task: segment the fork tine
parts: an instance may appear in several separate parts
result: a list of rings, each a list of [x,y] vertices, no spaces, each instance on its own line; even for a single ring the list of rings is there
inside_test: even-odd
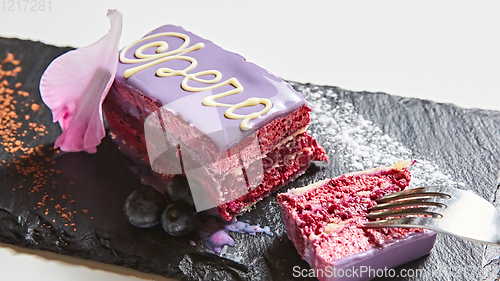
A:
[[[369,209],[369,211],[375,211],[387,209],[392,209],[404,207],[409,207],[428,206],[432,206],[442,208],[446,208],[446,205],[438,201],[443,198],[437,197],[432,197],[430,198],[423,198],[409,199],[397,201],[392,201],[378,204]]]
[[[363,227],[372,228],[398,227],[407,228],[424,228],[459,237],[471,241],[500,246],[500,212],[494,205],[480,196],[471,192],[449,187],[443,186],[441,187],[428,187],[412,189],[389,195],[377,201],[379,205],[366,216],[370,219],[378,219],[366,223]],[[447,206],[434,206],[433,203],[441,203]],[[411,201],[416,204],[410,206]]]
[[[384,203],[404,199],[424,197],[435,197],[439,198],[448,199],[452,197],[448,194],[444,193],[440,191],[439,187],[422,187],[418,188],[413,188],[390,194],[385,196],[380,199],[376,200],[377,203]]]
[[[431,217],[400,217],[402,218],[397,218],[381,220],[367,222],[363,227],[372,228],[400,228],[398,227],[405,228],[425,228],[434,230],[434,228],[429,226],[434,225],[434,222],[439,219]]]
[[[391,209],[371,212],[366,216],[369,220],[373,219],[382,218],[380,219],[388,218],[404,216],[428,216],[436,218],[441,218],[442,216],[438,211],[442,208],[432,206],[430,207],[421,207],[409,208]]]

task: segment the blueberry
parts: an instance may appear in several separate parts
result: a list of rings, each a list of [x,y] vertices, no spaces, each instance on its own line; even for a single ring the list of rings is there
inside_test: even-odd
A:
[[[192,208],[187,204],[183,202],[177,201],[169,205],[164,211],[161,217],[162,226],[167,233],[173,236],[179,236],[184,235],[190,232],[193,228],[193,220],[194,216]]]
[[[182,201],[188,204],[194,208],[194,204],[189,185],[186,177],[181,175],[176,175],[167,182],[166,189],[167,195],[170,201]]]
[[[136,190],[129,195],[124,204],[124,213],[129,222],[133,225],[140,228],[148,228],[156,226],[160,223],[161,214],[167,205],[165,197],[158,191],[151,187],[143,188]]]

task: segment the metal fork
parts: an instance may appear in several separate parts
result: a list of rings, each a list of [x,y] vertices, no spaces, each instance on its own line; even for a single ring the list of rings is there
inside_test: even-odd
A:
[[[367,217],[370,221],[364,225],[370,228],[390,228],[394,227],[411,228],[424,228],[451,235],[476,242],[500,246],[500,213],[490,202],[471,192],[448,187],[420,187],[406,190],[388,195],[376,201],[377,205],[371,208]]]

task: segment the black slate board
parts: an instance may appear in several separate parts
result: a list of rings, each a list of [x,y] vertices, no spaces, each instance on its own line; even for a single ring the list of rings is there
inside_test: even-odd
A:
[[[222,257],[207,249],[195,234],[177,238],[168,237],[160,228],[142,230],[129,226],[122,214],[122,203],[130,192],[141,185],[128,168],[133,163],[121,154],[109,137],[104,139],[96,154],[76,153],[56,153],[51,148],[60,131],[59,125],[51,123],[51,113],[41,102],[38,89],[38,82],[43,71],[53,59],[72,48],[60,48],[36,42],[0,38],[0,60],[10,52],[21,61],[22,72],[8,80],[11,86],[18,82],[24,83],[19,89],[30,93],[30,97],[15,96],[20,100],[42,104],[40,110],[30,113],[30,120],[19,119],[28,132],[24,138],[25,146],[35,147],[41,145],[42,156],[36,153],[23,160],[19,154],[0,152],[0,180],[0,242],[13,244],[29,248],[40,249],[127,267],[150,273],[187,280],[299,280],[293,277],[293,266],[308,268],[308,264],[301,260],[286,235],[275,196],[270,196],[257,205],[255,209],[243,215],[240,220],[271,227],[277,234],[271,237],[264,234],[253,236],[236,233],[230,234],[236,239],[236,247],[224,249]],[[500,112],[460,108],[456,106],[394,96],[381,93],[353,92],[334,87],[292,83],[307,95],[313,89],[335,93],[335,97],[328,97],[331,108],[347,103],[352,104],[352,112],[371,122],[411,151],[414,158],[430,160],[454,180],[473,190],[499,207],[500,199],[498,176],[500,157]],[[429,256],[404,265],[399,268],[412,269],[421,268],[427,270],[427,277],[391,278],[391,280],[498,280],[500,272],[500,249],[471,243],[439,234],[436,245]],[[323,178],[349,172],[348,163],[341,161],[344,151],[327,147],[331,163],[312,165],[306,174],[282,189],[304,185]],[[34,165],[44,166],[46,183],[38,192],[30,193],[35,178],[32,173],[27,176],[18,173],[14,165]],[[48,134],[41,136],[28,128],[29,121],[47,126]],[[71,222],[63,218],[56,208],[58,203],[63,213],[73,212]],[[42,209],[36,204],[48,195]],[[198,246],[189,246],[189,240],[195,241]],[[313,125],[309,128],[313,132],[319,128]]]

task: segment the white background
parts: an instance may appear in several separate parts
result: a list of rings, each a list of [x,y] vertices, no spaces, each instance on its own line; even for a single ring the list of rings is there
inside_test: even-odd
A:
[[[349,90],[379,92],[456,104],[463,107],[500,110],[500,1],[377,1],[373,0],[359,1],[263,1],[259,0],[247,1],[181,1],[107,1],[51,0],[51,11],[23,11],[25,1],[20,0],[20,11],[7,11],[9,0],[0,0],[0,36],[38,40],[50,44],[79,47],[92,44],[109,30],[109,19],[105,16],[107,8],[115,8],[123,13],[123,31],[120,43],[121,47],[163,24],[179,25],[229,50],[237,52],[280,77],[300,82],[338,86]],[[51,254],[23,250],[0,244],[0,280],[18,281],[25,280],[109,280],[113,281],[138,280],[136,276],[150,280],[167,280],[133,271]]]

